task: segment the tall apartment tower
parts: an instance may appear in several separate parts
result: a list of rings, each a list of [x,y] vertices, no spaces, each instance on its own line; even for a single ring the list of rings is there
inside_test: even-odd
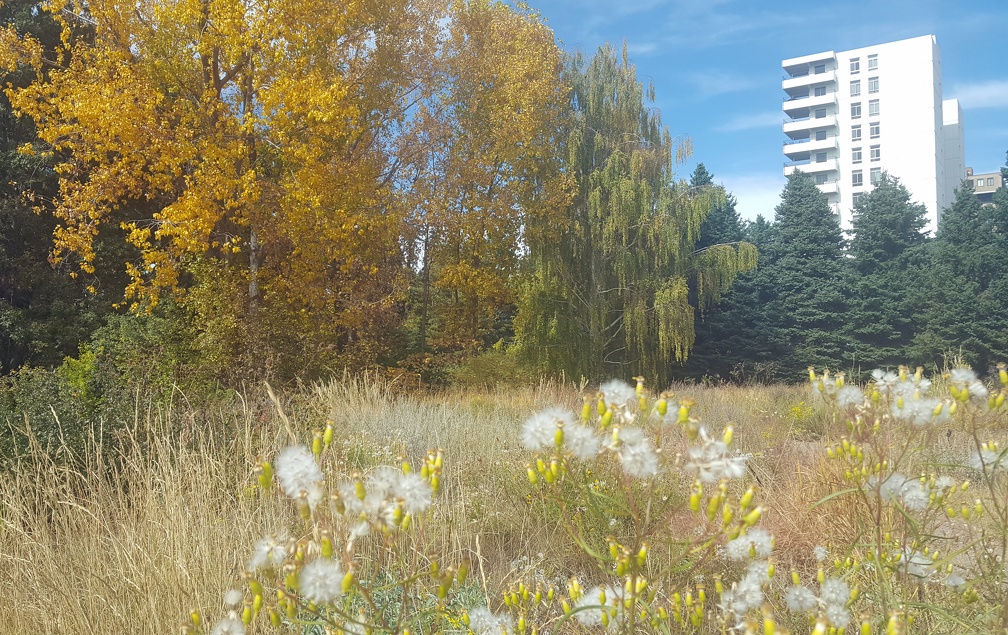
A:
[[[899,178],[908,189],[913,200],[927,206],[928,230],[935,231],[942,210],[952,202],[965,170],[962,112],[957,100],[943,100],[940,53],[935,35],[920,37],[841,52],[830,51],[783,60],[785,76],[781,85],[787,96],[783,102],[785,145],[785,177],[797,169],[810,175],[826,195],[845,229],[851,228],[852,209],[884,171]]]

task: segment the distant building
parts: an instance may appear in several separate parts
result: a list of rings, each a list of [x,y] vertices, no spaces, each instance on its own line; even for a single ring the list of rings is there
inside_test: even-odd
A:
[[[783,60],[784,124],[785,177],[798,169],[814,178],[847,230],[851,227],[852,209],[884,171],[899,178],[910,192],[913,200],[927,206],[928,230],[935,230],[942,210],[952,202],[965,170],[962,111],[957,100],[943,100],[940,52],[935,36],[931,35],[841,52],[829,51]]]
[[[1003,185],[1003,179],[1000,171],[996,172],[980,173],[974,174],[973,168],[965,168],[965,180],[970,182],[978,199],[982,202],[987,203],[992,202],[993,193]]]

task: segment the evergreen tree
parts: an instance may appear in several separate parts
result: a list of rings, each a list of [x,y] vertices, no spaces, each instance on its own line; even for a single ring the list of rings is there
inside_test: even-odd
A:
[[[704,377],[726,380],[770,379],[774,373],[774,359],[779,353],[779,339],[771,335],[759,296],[759,269],[740,274],[718,302],[696,312],[696,340],[694,348],[682,369],[675,374],[698,379]],[[744,240],[754,244],[761,252],[765,247],[770,234],[757,232],[755,237],[747,235],[747,229],[735,208],[737,200],[729,193],[725,200],[714,205],[702,224],[698,249],[713,245],[734,243]],[[713,185],[713,176],[701,162],[691,176],[690,185],[694,188]],[[761,217],[758,222],[768,225]]]
[[[855,343],[855,365],[867,370],[879,367],[893,367],[905,362],[909,346],[914,336],[915,322],[910,303],[911,291],[919,279],[923,255],[921,250],[927,239],[924,233],[926,206],[911,202],[908,190],[895,178],[884,173],[874,189],[866,195],[854,209],[853,222],[853,236],[850,247],[854,270],[857,274],[856,290],[849,322],[849,332]]]
[[[953,206],[943,212],[936,239],[928,246],[929,261],[921,280],[919,299],[921,325],[911,347],[911,357],[918,363],[930,363],[944,358],[946,363],[959,358],[984,373],[995,363],[1008,359],[1008,330],[1005,317],[1008,313],[1008,276],[1003,265],[1008,259],[1008,242],[1002,220],[1008,207],[1003,192],[993,205],[983,205],[978,201],[972,188],[966,184],[958,190]]]
[[[775,227],[772,241],[765,250],[767,263],[762,281],[768,314],[773,328],[779,329],[786,341],[787,349],[780,359],[784,380],[797,380],[806,366],[839,368],[848,363],[853,352],[851,343],[844,334],[850,300],[851,278],[849,264],[843,253],[844,242],[837,218],[828,205],[827,200],[810,177],[797,172],[790,176],[782,194],[782,200],[776,209]]]
[[[535,231],[529,232],[530,273],[515,322],[519,349],[554,372],[591,377],[644,375],[660,383],[667,378],[671,362],[684,359],[694,344],[694,306],[690,301],[693,288],[697,305],[706,306],[716,300],[739,272],[755,267],[756,249],[747,243],[696,250],[701,224],[718,196],[717,189],[706,185],[695,191],[688,183],[674,180],[674,167],[688,155],[689,144],[675,144],[657,109],[646,106],[644,91],[624,50],[622,60],[610,46],[601,47],[586,68],[580,55],[574,55],[569,66],[572,114],[567,142],[568,172],[576,181],[576,192],[563,233],[558,237]],[[653,88],[648,90],[647,101],[654,101]]]

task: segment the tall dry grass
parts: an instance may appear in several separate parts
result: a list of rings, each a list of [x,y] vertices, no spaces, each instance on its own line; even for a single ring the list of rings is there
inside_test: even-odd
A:
[[[112,436],[98,430],[73,460],[36,444],[11,472],[0,476],[0,633],[160,633],[176,631],[191,608],[217,615],[223,591],[239,582],[251,544],[289,514],[288,501],[260,495],[251,472],[258,455],[271,456],[290,440],[264,390],[255,396],[200,410],[176,405],[137,411],[131,429]],[[349,473],[404,458],[416,461],[430,448],[445,448],[447,460],[438,509],[436,550],[451,561],[468,554],[478,565],[477,579],[487,594],[495,594],[509,577],[533,569],[560,578],[579,565],[575,554],[564,552],[553,528],[534,527],[528,519],[538,513],[524,478],[525,453],[519,449],[517,430],[526,415],[549,404],[579,407],[581,398],[574,388],[546,382],[518,391],[452,391],[436,395],[408,393],[378,379],[343,378],[314,386],[281,399],[295,434],[304,443],[331,418],[338,429],[326,472]],[[765,521],[777,537],[779,553],[795,553],[799,566],[829,522],[807,508],[825,491],[812,476],[820,468],[822,413],[808,405],[801,389],[680,386],[675,391],[696,401],[696,413],[715,430],[732,421],[741,449],[754,455],[750,466],[774,508]]]

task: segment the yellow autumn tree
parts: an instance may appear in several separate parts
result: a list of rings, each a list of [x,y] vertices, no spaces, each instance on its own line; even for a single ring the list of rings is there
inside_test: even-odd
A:
[[[54,237],[53,259],[86,274],[93,270],[97,233],[120,227],[136,255],[126,265],[131,281],[124,294],[133,311],[150,311],[169,293],[187,305],[214,346],[243,342],[247,350],[267,341],[274,349],[299,345],[308,356],[335,356],[367,363],[381,353],[382,336],[395,322],[395,305],[401,293],[403,208],[393,182],[402,161],[392,153],[411,106],[429,93],[445,9],[437,0],[276,0],[266,3],[237,0],[142,0],[125,4],[108,0],[54,0],[44,6],[64,25],[63,45],[54,60],[43,60],[31,42],[22,42],[0,61],[9,66],[13,55],[40,68],[40,80],[27,88],[7,91],[14,108],[37,121],[39,136],[54,152],[61,190],[52,208],[60,223]],[[41,81],[42,64],[48,64],[47,82]]]
[[[419,277],[419,348],[426,348],[428,336],[450,350],[477,345],[492,327],[497,313],[514,301],[516,275],[524,249],[526,231],[531,227],[556,228],[570,199],[572,182],[562,172],[563,160],[557,153],[567,95],[560,76],[564,65],[552,32],[533,11],[484,0],[453,2],[447,40],[439,57],[439,81],[430,98],[419,103],[410,143],[423,151],[412,158],[415,169],[407,185],[412,208]]]

